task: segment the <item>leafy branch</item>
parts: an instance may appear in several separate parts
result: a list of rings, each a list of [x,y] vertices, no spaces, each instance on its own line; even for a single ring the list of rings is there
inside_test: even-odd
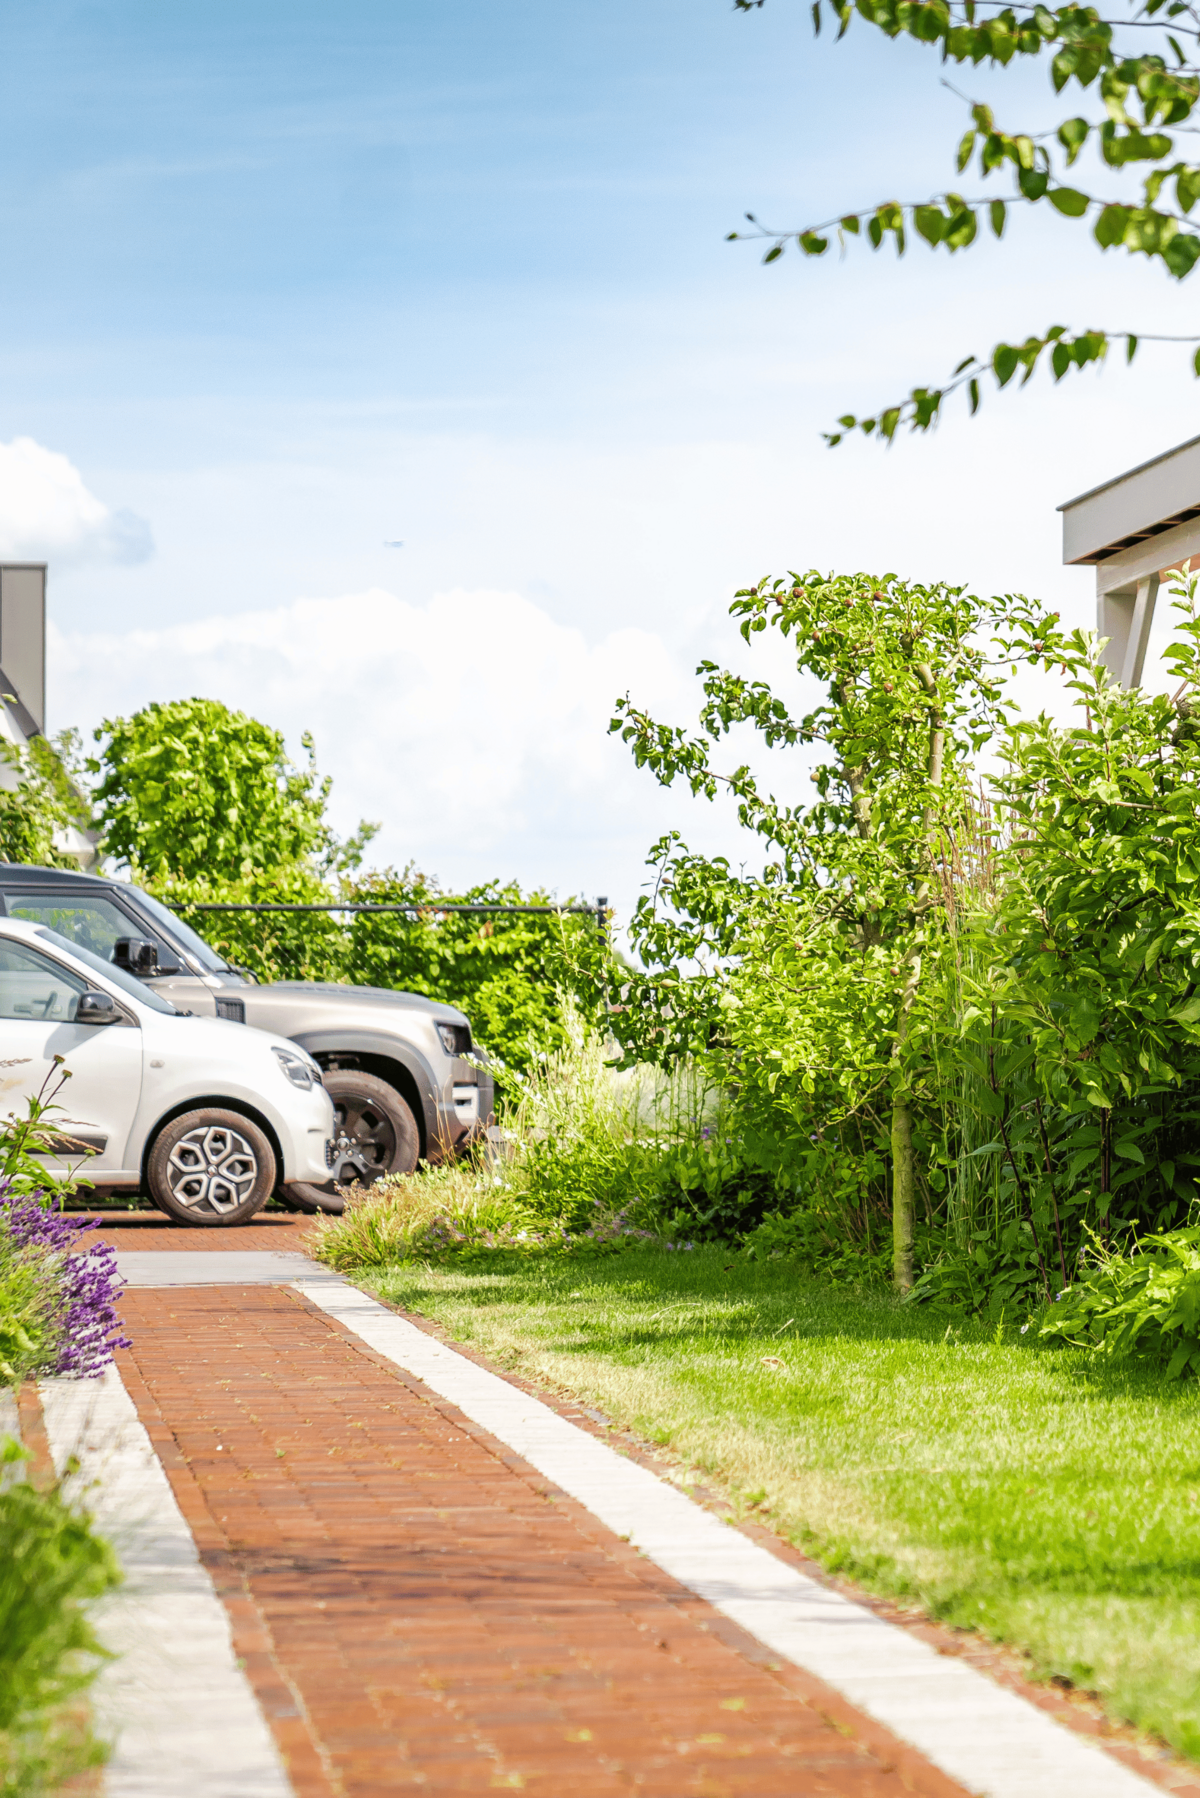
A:
[[[848,413],[838,419],[839,431],[822,433],[828,446],[835,447],[848,432],[858,429],[868,436],[877,431],[882,439],[890,441],[903,423],[914,431],[928,431],[938,420],[944,399],[965,386],[972,416],[981,404],[980,378],[989,368],[1001,390],[1023,369],[1020,386],[1024,386],[1032,376],[1044,351],[1050,350],[1050,364],[1056,384],[1073,368],[1081,369],[1091,362],[1104,360],[1111,346],[1124,340],[1127,364],[1132,362],[1142,342],[1176,342],[1200,344],[1200,334],[1176,336],[1092,329],[1071,337],[1064,326],[1055,325],[1042,336],[1031,336],[1019,344],[997,343],[986,363],[971,355],[962,361],[942,388],[915,387],[905,400],[882,409],[877,416],[859,417]],[[1200,377],[1200,347],[1193,357],[1194,372]]]
[[[1200,233],[1192,216],[1200,196],[1200,166],[1177,158],[1171,129],[1187,131],[1200,97],[1200,9],[1185,0],[1145,0],[1124,19],[1103,19],[1092,7],[1031,5],[985,13],[979,0],[818,0],[812,7],[814,30],[820,32],[826,3],[838,21],[840,39],[856,16],[893,39],[902,35],[939,47],[944,61],[1005,66],[1016,56],[1049,55],[1051,84],[1058,94],[1072,81],[1096,90],[1105,110],[1103,118],[1067,117],[1051,133],[1010,132],[1000,128],[989,105],[970,101],[970,123],[956,149],[957,172],[974,168],[983,179],[1008,169],[1014,186],[1007,196],[969,198],[951,189],[921,201],[889,200],[802,228],[774,231],[747,212],[753,231],[729,233],[729,240],[766,239],[765,263],[775,262],[792,243],[805,258],[825,255],[835,231],[844,252],[849,238],[865,237],[877,251],[888,239],[902,256],[915,236],[955,254],[977,242],[986,219],[996,240],[1004,237],[1010,206],[1046,203],[1062,218],[1091,218],[1092,237],[1103,250],[1118,248],[1158,260],[1175,279],[1185,279],[1200,260]],[[921,432],[935,424],[946,396],[965,386],[973,415],[981,402],[980,375],[989,368],[1001,388],[1023,369],[1023,386],[1046,353],[1057,383],[1069,370],[1104,360],[1112,343],[1123,339],[1129,362],[1141,341],[1200,342],[1200,337],[1089,329],[1073,336],[1057,325],[1043,336],[996,344],[986,363],[972,355],[961,360],[945,385],[913,387],[906,399],[864,419],[847,413],[824,439],[832,447],[854,428],[890,441],[902,422]],[[1090,194],[1055,172],[1054,157],[1070,170],[1090,143],[1104,166],[1116,170],[1138,163],[1149,165],[1138,200]],[[1113,34],[1130,26],[1161,31],[1176,67],[1158,52],[1127,56]],[[740,10],[750,11],[763,0],[734,0]]]

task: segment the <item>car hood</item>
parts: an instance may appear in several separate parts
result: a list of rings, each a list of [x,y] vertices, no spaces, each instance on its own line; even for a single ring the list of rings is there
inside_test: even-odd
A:
[[[293,981],[259,983],[253,990],[265,994],[276,993],[298,999],[303,998],[308,1005],[319,1007],[325,1005],[332,1009],[343,1008],[349,1003],[359,1006],[376,1007],[381,1010],[401,1008],[450,1022],[469,1023],[465,1013],[449,1003],[431,1000],[425,996],[397,990],[347,984]]]

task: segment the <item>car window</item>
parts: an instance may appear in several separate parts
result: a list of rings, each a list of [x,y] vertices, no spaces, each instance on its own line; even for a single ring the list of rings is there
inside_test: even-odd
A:
[[[70,952],[73,956],[92,967],[108,981],[116,985],[153,1010],[172,1015],[182,1015],[174,1005],[126,970],[96,955],[79,943],[68,940],[55,931],[42,927],[36,933],[52,944]]]
[[[66,1022],[73,1018],[79,994],[89,989],[86,977],[68,971],[36,950],[11,941],[0,940],[0,1018],[11,1020]]]
[[[140,905],[169,930],[176,941],[197,960],[206,972],[230,972],[229,964],[216,953],[194,930],[154,897],[135,887],[131,887],[130,892],[135,894]]]
[[[107,964],[111,964],[116,940],[145,935],[145,926],[129,918],[121,908],[103,896],[73,896],[69,894],[10,892],[5,895],[8,915],[47,927],[74,947],[87,950]],[[177,963],[177,953],[169,949],[156,934],[151,934],[163,963]]]

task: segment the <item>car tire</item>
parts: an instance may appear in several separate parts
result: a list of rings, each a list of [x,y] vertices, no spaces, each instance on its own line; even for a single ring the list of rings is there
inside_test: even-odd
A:
[[[243,1114],[210,1106],[183,1113],[164,1126],[154,1141],[147,1162],[147,1185],[154,1204],[177,1222],[193,1227],[214,1228],[230,1227],[247,1221],[266,1203],[277,1181],[277,1159],[264,1131]]]
[[[345,1207],[345,1196],[333,1182],[320,1185],[309,1183],[295,1183],[279,1188],[277,1196],[288,1211],[310,1214],[342,1215]]]
[[[334,1069],[325,1073],[322,1081],[333,1103],[335,1118],[334,1137],[335,1153],[329,1186],[288,1186],[287,1193],[298,1204],[307,1198],[313,1210],[342,1210],[341,1194],[335,1194],[331,1188],[368,1187],[384,1175],[413,1173],[420,1159],[420,1132],[412,1108],[397,1090],[379,1077],[358,1070]]]

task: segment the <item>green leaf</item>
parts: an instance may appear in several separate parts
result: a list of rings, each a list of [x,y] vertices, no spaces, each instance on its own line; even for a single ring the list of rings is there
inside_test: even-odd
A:
[[[1002,200],[994,200],[989,203],[989,211],[991,227],[996,238],[1002,238],[1006,224],[1007,212],[1006,203]]]
[[[1086,212],[1091,202],[1088,196],[1080,191],[1070,188],[1060,187],[1049,190],[1048,198],[1057,211],[1068,217],[1080,217]]]
[[[915,229],[934,248],[946,234],[949,222],[939,207],[933,206],[916,206],[913,211],[913,221]]]
[[[1132,209],[1127,206],[1111,204],[1103,208],[1093,229],[1093,233],[1098,244],[1103,248],[1113,247],[1123,241]]]
[[[1058,128],[1057,134],[1059,141],[1067,152],[1067,165],[1072,166],[1086,142],[1090,129],[1089,121],[1081,117],[1076,117],[1063,122]]]
[[[971,158],[976,140],[976,132],[970,128],[964,135],[959,144],[957,155],[957,171],[961,173],[965,169]]]
[[[1200,195],[1200,168],[1186,165],[1178,168],[1175,178],[1176,197],[1180,210],[1186,214],[1192,209]]]
[[[1018,352],[1012,345],[1000,344],[995,347],[992,360],[994,372],[1000,386],[1004,387],[1011,379],[1019,364]]]
[[[1162,247],[1161,256],[1170,273],[1181,280],[1188,275],[1200,256],[1200,239],[1178,230]]]

